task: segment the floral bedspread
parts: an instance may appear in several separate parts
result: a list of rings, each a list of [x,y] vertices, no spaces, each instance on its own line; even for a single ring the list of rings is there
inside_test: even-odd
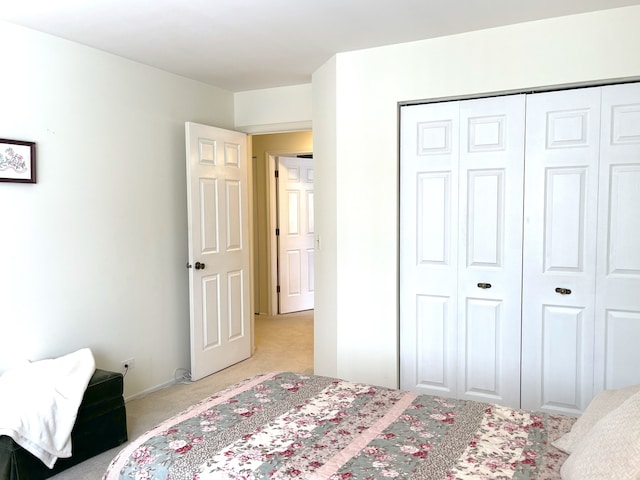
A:
[[[331,378],[278,372],[256,376],[215,394],[146,433],[125,447],[112,462],[103,480],[181,479],[186,480],[227,479],[350,479],[369,480],[389,478],[443,480],[488,478],[495,479],[540,480],[559,479],[559,469],[566,456],[549,443],[570,429],[574,418],[541,414],[489,404],[443,398],[349,382]]]

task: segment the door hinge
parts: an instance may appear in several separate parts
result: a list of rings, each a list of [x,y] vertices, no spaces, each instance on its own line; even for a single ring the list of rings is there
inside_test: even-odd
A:
[[[278,284],[277,289],[277,293],[280,293],[280,287]]]
[[[275,178],[279,178],[279,171],[277,170],[275,170]]]
[[[279,236],[280,234],[280,229],[278,228],[276,228],[276,236]]]

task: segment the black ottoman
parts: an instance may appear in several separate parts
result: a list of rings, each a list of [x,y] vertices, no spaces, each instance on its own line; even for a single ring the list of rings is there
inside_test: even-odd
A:
[[[123,395],[123,374],[96,369],[86,389],[71,436],[72,444],[72,456],[68,458],[61,458],[56,461],[53,469],[49,469],[38,459],[18,445],[9,436],[0,436],[0,480],[38,480],[48,478],[91,457],[122,444],[127,440],[126,413]]]

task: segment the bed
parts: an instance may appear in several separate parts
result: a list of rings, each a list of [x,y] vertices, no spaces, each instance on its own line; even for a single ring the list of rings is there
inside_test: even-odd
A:
[[[157,479],[188,480],[221,479],[382,479],[386,478],[437,479],[495,478],[525,480],[560,479],[560,468],[569,455],[551,445],[569,437],[575,421],[572,417],[537,413],[490,404],[436,397],[313,375],[305,375],[288,372],[272,372],[253,377],[212,395],[147,432],[129,444],[113,459],[103,480]]]

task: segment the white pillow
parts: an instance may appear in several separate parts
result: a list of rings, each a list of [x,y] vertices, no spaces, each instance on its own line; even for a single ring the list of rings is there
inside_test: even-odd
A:
[[[640,393],[636,393],[625,401],[621,406],[606,415],[596,423],[581,441],[577,443],[572,453],[561,467],[561,476],[563,480],[636,480],[640,478]]]
[[[553,446],[566,453],[571,454],[577,444],[591,429],[600,419],[623,404],[628,399],[635,394],[640,391],[640,385],[637,385],[616,390],[606,390],[596,395],[590,403],[587,408],[574,424],[570,431],[552,443]]]

